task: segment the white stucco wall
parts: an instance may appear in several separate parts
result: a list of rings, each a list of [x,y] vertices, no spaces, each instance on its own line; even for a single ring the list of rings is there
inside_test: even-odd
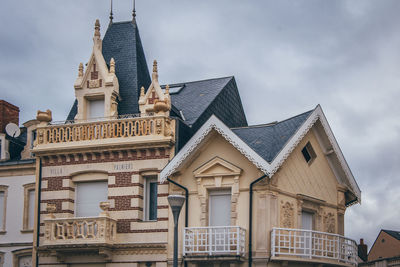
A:
[[[11,246],[11,244],[32,242],[33,238],[33,232],[26,233],[22,233],[23,227],[24,199],[24,185],[34,183],[35,179],[35,175],[27,175],[25,176],[18,176],[0,177],[0,185],[8,186],[7,193],[6,213],[5,234],[0,235],[0,252],[4,252],[5,260],[3,266],[13,266],[13,251],[31,247],[32,246],[22,246],[18,245]]]

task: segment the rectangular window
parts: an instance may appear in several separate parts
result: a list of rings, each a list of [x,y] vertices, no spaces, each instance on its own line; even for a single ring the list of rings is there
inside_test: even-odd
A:
[[[75,213],[76,217],[94,217],[98,216],[101,211],[99,204],[103,201],[107,201],[108,197],[108,185],[107,181],[97,181],[95,182],[82,182],[76,183],[76,188]]]
[[[0,231],[4,231],[5,229],[5,193],[4,191],[0,191]]]
[[[158,183],[157,178],[145,178],[145,220],[157,220],[157,203]]]
[[[303,155],[303,156],[307,163],[311,164],[316,157],[316,154],[310,142],[308,142],[304,148],[301,151]]]
[[[34,221],[35,198],[35,183],[30,183],[32,184],[28,184],[24,185],[24,200],[23,227],[22,231],[33,231]]]
[[[29,229],[33,229],[34,224],[34,220],[35,196],[35,191],[33,190],[29,190],[29,197],[28,214],[28,227]]]
[[[307,230],[313,230],[313,213],[303,211],[302,214],[302,229]]]
[[[220,191],[209,191],[209,226],[231,226],[231,190],[222,190]]]
[[[98,118],[102,118],[105,116],[104,113],[104,99],[101,99],[97,100],[88,100],[87,114],[87,118],[90,119]]]

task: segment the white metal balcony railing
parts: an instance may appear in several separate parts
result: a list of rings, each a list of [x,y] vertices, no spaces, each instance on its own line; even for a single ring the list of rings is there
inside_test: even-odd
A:
[[[72,218],[48,219],[44,221],[45,227],[44,245],[89,244],[113,244],[116,240],[116,220],[106,217],[87,217],[85,218]]]
[[[245,229],[238,226],[216,226],[212,227],[189,227],[184,229],[183,256],[223,256],[229,255],[236,256],[244,256],[245,252]]]
[[[284,256],[289,257],[293,256],[314,259],[328,259],[350,264],[357,265],[357,245],[355,241],[344,237],[340,235],[308,230],[282,228],[273,228],[271,234],[271,256],[277,258]]]

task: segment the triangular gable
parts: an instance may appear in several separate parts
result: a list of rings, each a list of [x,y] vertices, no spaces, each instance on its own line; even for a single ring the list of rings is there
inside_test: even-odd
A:
[[[241,171],[241,169],[240,168],[225,160],[220,158],[221,157],[214,157],[213,159],[207,162],[195,170],[194,171],[194,175],[196,178],[203,177],[226,176],[239,175],[240,175]]]
[[[350,188],[357,198],[359,203],[361,200],[361,192],[339,147],[320,105],[319,104],[296,132],[288,141],[280,152],[276,156],[270,164],[253,150],[230,129],[215,116],[213,114],[208,120],[196,133],[162,171],[160,174],[160,182],[164,182],[170,175],[176,172],[195,150],[199,148],[205,139],[213,129],[217,131],[221,135],[237,149],[259,169],[270,178],[275,174],[298,144],[319,119],[332,147],[332,149],[336,155],[345,174],[347,181],[351,188]]]

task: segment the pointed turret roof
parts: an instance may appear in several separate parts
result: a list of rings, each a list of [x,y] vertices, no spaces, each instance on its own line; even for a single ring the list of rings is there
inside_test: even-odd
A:
[[[140,39],[139,30],[135,20],[131,21],[111,23],[106,32],[103,41],[103,55],[106,62],[110,62],[111,58],[114,58],[116,66],[116,76],[118,77],[120,94],[120,99],[118,107],[118,114],[131,114],[139,112],[138,103],[140,93],[140,89],[143,85],[146,89],[150,85],[151,81],[142,44]]]
[[[102,53],[106,62],[110,62],[111,58],[114,58],[115,62],[115,71],[119,84],[119,91],[120,97],[118,107],[118,113],[119,115],[139,113],[138,101],[140,93],[140,89],[143,85],[146,89],[150,85],[151,81],[142,44],[136,20],[110,23],[105,34],[102,44]],[[77,102],[75,99],[75,102],[69,113],[67,120],[73,120],[77,112]]]

